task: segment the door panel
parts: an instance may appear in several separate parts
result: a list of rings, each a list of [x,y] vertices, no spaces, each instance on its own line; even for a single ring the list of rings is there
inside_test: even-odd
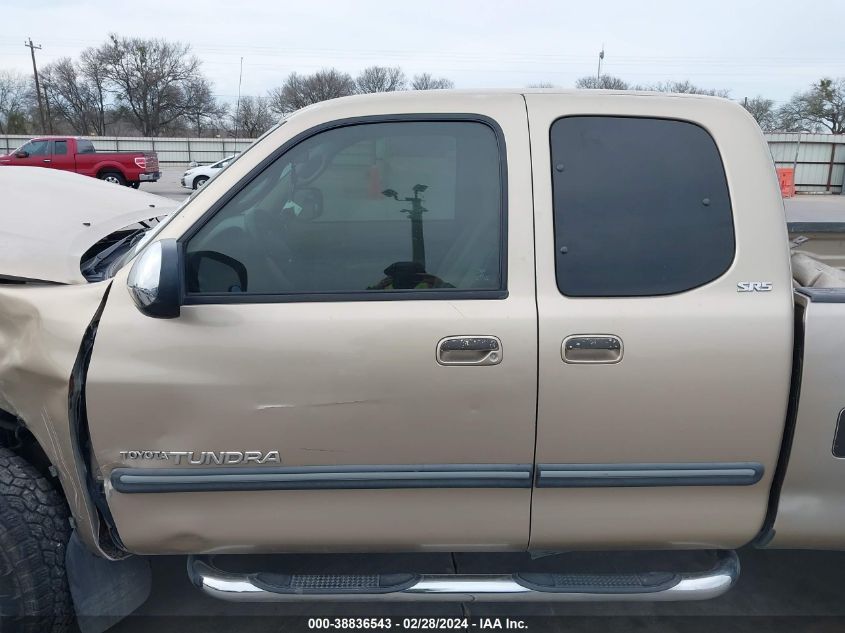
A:
[[[661,98],[528,95],[534,177],[539,328],[538,483],[532,506],[531,548],[734,547],[753,539],[763,522],[785,417],[791,358],[791,290],[782,214],[764,143],[755,129],[730,104]],[[575,134],[556,134],[555,121],[567,116],[593,120]],[[738,281],[775,281],[771,293],[737,294]],[[724,177],[705,160],[710,135],[719,144],[713,161],[724,156]],[[715,214],[726,210],[733,216],[732,236]]]
[[[123,542],[136,552],[519,549],[527,546],[536,407],[536,334],[529,156],[524,102],[512,94],[480,111],[500,121],[507,159],[507,292],[499,298],[476,298],[440,287],[432,297],[382,300],[348,294],[337,300],[314,296],[300,301],[289,293],[251,303],[224,302],[184,305],[179,319],[161,320],[144,317],[135,307],[125,287],[127,269],[117,275],[99,327],[87,384],[88,413],[95,456],[107,485],[108,503]],[[377,222],[370,233],[357,225],[346,230],[347,250],[340,226],[321,230],[316,224],[365,210],[393,222],[393,215],[414,202],[384,207],[382,191],[401,170],[373,167],[359,150],[343,155],[343,178],[326,173],[321,189],[325,207],[314,223],[290,229],[297,241],[281,265],[293,294],[328,283],[349,284],[371,279],[369,256],[357,241],[372,239],[371,251],[397,231]],[[438,362],[439,343],[447,337],[496,337],[500,343],[500,362],[478,365],[449,365]],[[143,476],[177,470],[205,483],[191,491],[137,492]],[[459,269],[461,258],[434,247],[451,212],[434,219],[426,253],[431,272],[456,280],[444,271]],[[227,466],[228,455],[208,456],[205,463],[160,458],[156,451],[259,452],[251,461]],[[235,235],[224,208],[219,226],[197,231],[197,242],[187,240],[189,254],[224,243],[220,235]],[[321,265],[303,244],[329,249],[332,258],[351,257],[354,261]],[[256,259],[245,260],[266,288],[274,283],[271,270]],[[226,488],[214,483],[216,475],[239,467],[240,483]],[[192,283],[199,289],[222,281],[222,276],[200,272]],[[389,166],[397,167],[396,156],[429,151],[393,145]],[[410,221],[400,214],[401,238],[409,257]],[[463,213],[465,194],[457,184],[455,219]],[[341,182],[346,196],[334,196],[333,182]],[[427,205],[432,208],[443,192],[431,192]],[[231,256],[246,256],[228,241]],[[377,210],[361,202],[369,197],[379,205]],[[151,460],[127,451],[150,451]],[[278,450],[280,463],[264,458]]]
[[[51,142],[51,162],[49,166],[54,169],[67,170],[73,171],[74,167],[74,155],[70,153],[69,140],[55,140]]]

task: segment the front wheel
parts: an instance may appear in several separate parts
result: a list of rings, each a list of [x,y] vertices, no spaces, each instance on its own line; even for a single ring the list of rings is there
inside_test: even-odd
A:
[[[198,189],[202,187],[209,179],[208,177],[203,176],[199,176],[194,180],[193,187],[194,189]]]
[[[54,488],[34,467],[10,450],[0,447],[0,632],[5,633],[59,633],[67,630],[72,620],[72,605],[65,569],[65,554],[70,532],[67,507],[62,496]]]
[[[99,175],[99,179],[103,180],[103,181],[115,184],[124,185],[126,184],[126,181],[122,174],[118,172],[105,172]]]

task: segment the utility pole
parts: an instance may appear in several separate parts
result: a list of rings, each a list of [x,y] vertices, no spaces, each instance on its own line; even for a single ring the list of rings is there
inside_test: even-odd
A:
[[[604,58],[605,54],[604,47],[603,43],[601,50],[598,56],[598,61],[597,80],[597,84],[600,82],[602,62]]]
[[[236,125],[235,134],[235,139],[237,139],[239,134],[239,109],[241,97],[242,74],[243,72],[243,56],[240,59],[240,71],[239,78],[238,95],[237,100],[235,121]]]
[[[52,116],[50,111],[49,98],[46,85],[44,87],[44,100],[46,111],[46,116],[49,134],[53,134]]]
[[[34,45],[30,37],[25,44],[26,47],[30,48],[31,53],[36,92],[38,100],[40,120],[42,133],[46,133],[46,127],[44,106],[38,76],[37,68],[34,51],[43,49],[41,45]]]

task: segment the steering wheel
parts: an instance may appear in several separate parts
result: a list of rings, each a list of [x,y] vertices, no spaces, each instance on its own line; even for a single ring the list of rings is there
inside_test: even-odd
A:
[[[282,290],[294,290],[294,284],[290,281],[289,274],[290,264],[293,258],[291,249],[287,240],[289,220],[285,218],[284,212],[257,207],[244,214],[244,226],[250,242],[255,248],[254,252],[257,260],[272,280],[274,286]],[[252,275],[253,279],[259,276]]]

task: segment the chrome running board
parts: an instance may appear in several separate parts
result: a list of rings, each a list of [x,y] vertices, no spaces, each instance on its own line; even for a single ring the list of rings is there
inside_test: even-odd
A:
[[[216,568],[208,558],[192,556],[188,559],[188,574],[194,585],[210,596],[227,601],[246,602],[365,601],[399,601],[516,602],[679,601],[711,599],[725,593],[738,579],[740,568],[738,557],[734,551],[718,552],[715,567],[705,572],[652,572],[624,574],[586,574],[524,573],[485,575],[435,574],[378,574],[364,575],[245,573],[231,573]]]

